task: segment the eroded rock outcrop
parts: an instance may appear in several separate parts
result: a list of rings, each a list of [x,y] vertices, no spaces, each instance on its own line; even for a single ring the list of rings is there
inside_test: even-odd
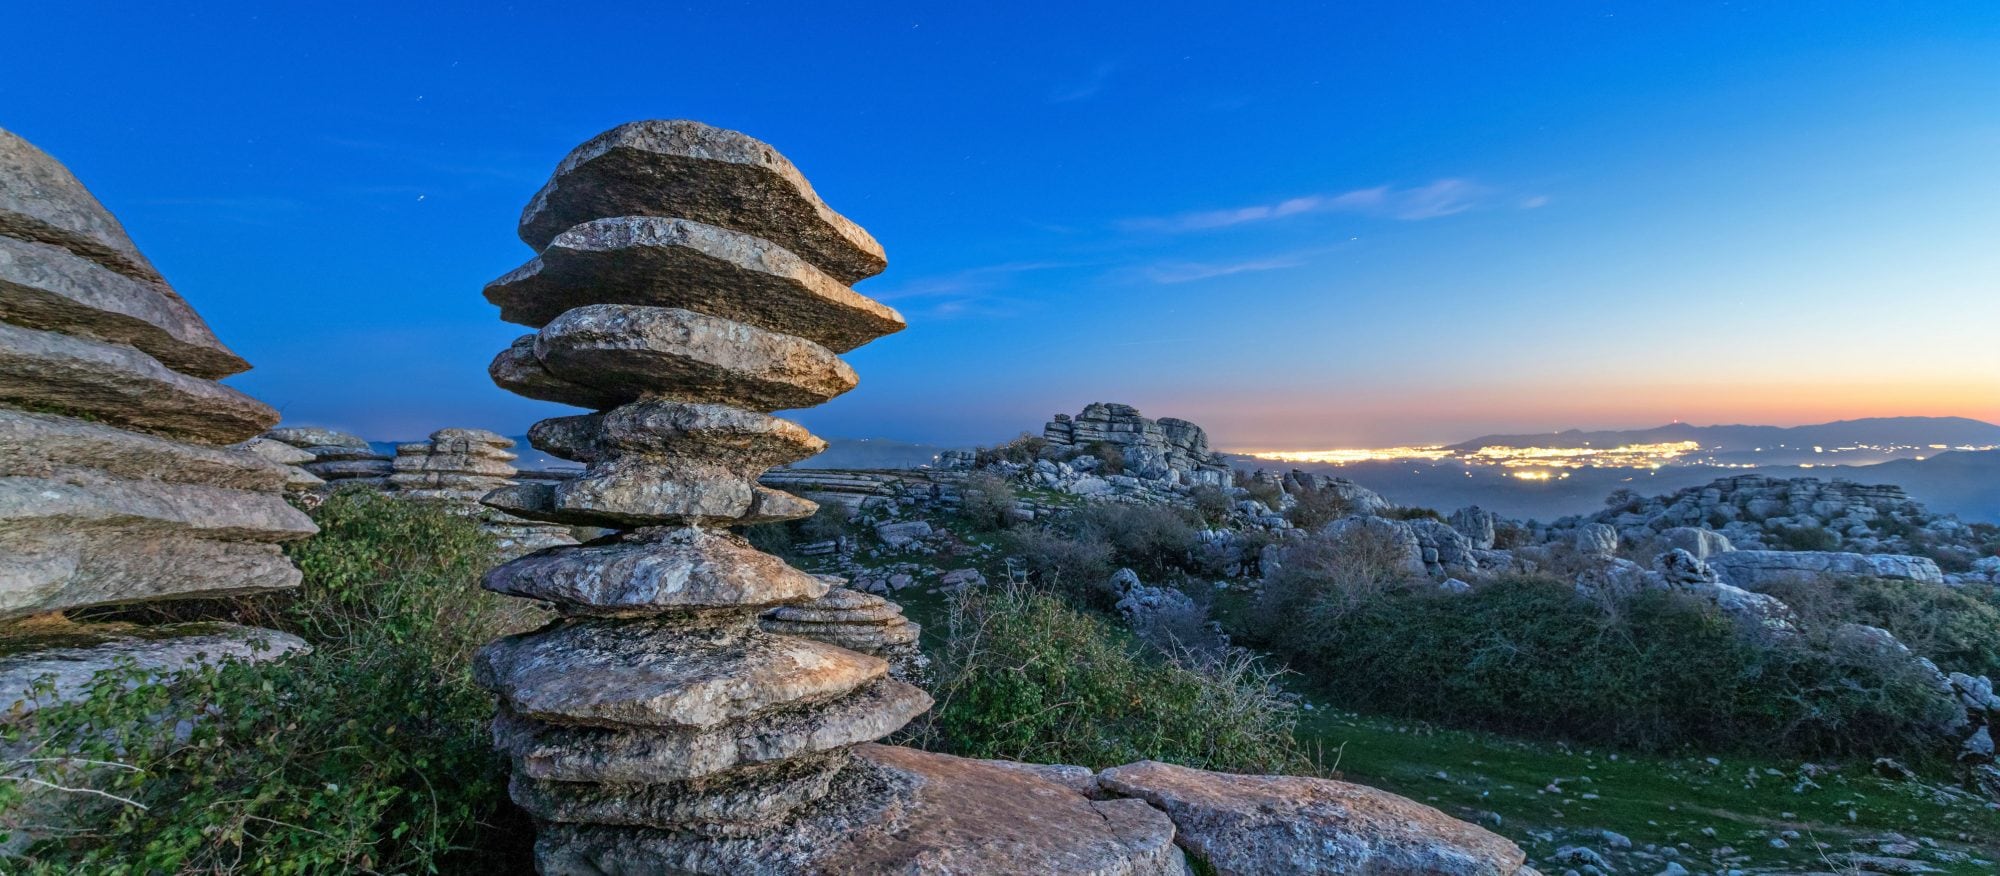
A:
[[[738,133],[677,121],[630,123],[575,149],[522,216],[522,237],[541,251],[534,261],[487,287],[507,318],[536,328],[493,361],[495,383],[523,395],[596,410],[537,423],[529,438],[538,449],[588,466],[579,478],[499,489],[486,504],[520,517],[618,530],[600,541],[537,551],[491,571],[487,589],[552,603],[563,616],[542,629],[493,642],[476,659],[476,678],[501,699],[494,740],[514,760],[513,798],[539,820],[538,863],[543,873],[1080,872],[1183,873],[1166,817],[1148,807],[1094,802],[1058,783],[957,758],[859,744],[888,735],[931,706],[924,691],[892,676],[881,656],[767,629],[832,632],[858,648],[905,635],[885,602],[842,590],[759,552],[723,527],[808,517],[814,504],[756,482],[765,469],[815,455],[824,443],[770,411],[817,404],[854,387],[856,376],[835,354],[902,327],[899,315],[844,288],[886,264],[875,241],[822,203],[794,168],[768,146]]]
[[[318,427],[284,427],[264,432],[262,438],[287,445],[309,454],[311,458],[298,464],[302,469],[324,481],[330,490],[351,484],[383,489],[394,470],[391,457],[377,452],[364,438],[335,430]]]
[[[61,614],[78,609],[173,598],[255,593],[296,587],[301,577],[280,546],[317,531],[308,518],[285,501],[282,493],[303,483],[298,470],[244,443],[278,421],[277,411],[216,380],[250,367],[216,339],[195,311],[160,277],[107,210],[60,163],[13,134],[0,129],[0,618],[7,640],[0,666],[0,700],[10,721],[51,701],[25,695],[37,677],[53,678],[53,701],[87,695],[89,672],[124,662],[156,675],[226,658],[268,659],[305,647],[292,635],[214,623],[148,627],[70,624]]]
[[[515,556],[544,548],[577,543],[565,525],[519,518],[481,504],[484,497],[495,490],[512,485],[518,473],[512,463],[514,440],[482,429],[450,428],[434,431],[428,441],[399,444],[386,485],[393,496],[430,503],[476,519],[483,530],[494,536],[498,548],[504,556]]]
[[[1176,418],[1148,419],[1130,405],[1098,402],[1089,404],[1075,417],[1059,413],[1044,426],[1043,435],[1050,445],[1063,448],[1087,449],[1100,445],[1116,449],[1121,453],[1125,472],[1141,478],[1191,484],[1228,485],[1231,476],[1225,462],[1210,450],[1205,430],[1194,423]]]

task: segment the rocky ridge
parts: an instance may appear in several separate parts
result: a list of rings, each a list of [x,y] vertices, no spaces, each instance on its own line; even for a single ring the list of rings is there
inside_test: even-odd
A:
[[[92,671],[128,664],[154,676],[225,659],[268,660],[302,649],[305,643],[287,634],[213,622],[156,626],[72,623],[64,615],[76,610],[157,600],[256,593],[296,587],[301,576],[280,547],[317,531],[310,520],[284,500],[284,492],[308,484],[307,477],[251,440],[278,420],[277,411],[216,381],[250,366],[216,339],[197,313],[157,274],[116,220],[63,165],[10,132],[0,130],[0,558],[0,688],[1,721],[14,722],[49,704],[88,695]],[[51,686],[31,692],[40,678]]]

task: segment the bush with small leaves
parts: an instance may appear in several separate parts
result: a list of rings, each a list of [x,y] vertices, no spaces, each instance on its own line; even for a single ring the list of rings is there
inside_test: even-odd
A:
[[[916,741],[924,747],[970,757],[1084,765],[1096,769],[1153,758],[1200,768],[1243,773],[1312,773],[1318,770],[1293,739],[1294,707],[1273,686],[1274,673],[1241,650],[1203,657],[1184,652],[1158,656],[1138,646],[1128,634],[1050,594],[1017,587],[1001,586],[963,592],[952,604],[946,643],[935,664],[937,706]]]
[[[42,709],[31,722],[5,728],[8,746],[53,754],[52,763],[13,766],[18,780],[81,758],[113,765],[58,777],[89,782],[90,792],[119,798],[96,831],[33,843],[8,871],[35,874],[504,872],[527,857],[528,824],[506,800],[507,767],[487,736],[492,700],[470,681],[469,655],[484,642],[537,620],[517,603],[478,590],[478,576],[494,561],[493,545],[470,519],[366,492],[341,492],[313,512],[321,533],[288,549],[304,573],[304,584],[294,593],[209,604],[234,608],[234,618],[300,634],[315,652],[265,664],[231,663],[179,675],[173,683],[127,686],[116,671],[101,676],[91,699]],[[20,814],[7,804],[0,820]]]

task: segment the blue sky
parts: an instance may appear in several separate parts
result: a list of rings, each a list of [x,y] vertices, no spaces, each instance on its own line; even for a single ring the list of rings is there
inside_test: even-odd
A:
[[[1766,3],[981,4],[286,4],[74,3],[11,13],[0,65],[0,122],[70,164],[221,336],[258,367],[230,382],[280,407],[290,422],[340,426],[387,440],[463,424],[515,433],[562,408],[511,397],[489,385],[484,364],[520,330],[500,322],[479,288],[532,255],[513,235],[518,211],[569,147],[606,128],[639,118],[693,118],[753,134],[792,157],[830,203],[885,243],[891,268],[858,288],[903,310],[912,327],[851,354],[862,388],[797,418],[824,435],[989,443],[1097,399],[1204,422],[1222,447],[1310,447],[1461,439],[1480,432],[1653,425],[1666,421],[1799,423],[1866,414],[2000,415],[2000,4]]]

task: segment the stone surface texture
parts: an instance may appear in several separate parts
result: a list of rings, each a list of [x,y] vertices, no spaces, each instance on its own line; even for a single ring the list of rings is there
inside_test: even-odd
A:
[[[1524,852],[1509,840],[1407,799],[1363,786],[1331,780],[1299,777],[1226,775],[1145,760],[1099,773],[1098,784],[1109,794],[1141,799],[1166,812],[1174,824],[1179,844],[1221,876],[1285,873],[1344,874],[1402,874],[1432,876],[1520,876],[1535,872],[1527,866]]]
[[[312,477],[293,467],[297,450],[241,444],[277,422],[275,410],[215,380],[248,368],[151,266],[110,213],[61,164],[15,135],[0,129],[0,726],[30,720],[43,706],[86,699],[102,687],[104,670],[128,667],[127,685],[170,680],[175,673],[224,660],[275,660],[307,647],[296,636],[222,623],[141,624],[73,622],[64,612],[174,598],[225,596],[295,587],[301,574],[282,553],[282,543],[313,534],[315,525],[283,497]],[[116,812],[23,783],[31,828],[13,838],[100,831]]]
[[[1108,470],[1107,475],[1129,474],[1137,478],[1178,483],[1226,486],[1231,482],[1229,468],[1221,458],[1210,450],[1205,430],[1192,422],[1174,418],[1148,419],[1130,405],[1100,402],[1087,405],[1076,417],[1059,413],[1044,426],[1043,436],[1052,446],[1086,451],[1101,446],[1118,450],[1123,460],[1123,472]]]

